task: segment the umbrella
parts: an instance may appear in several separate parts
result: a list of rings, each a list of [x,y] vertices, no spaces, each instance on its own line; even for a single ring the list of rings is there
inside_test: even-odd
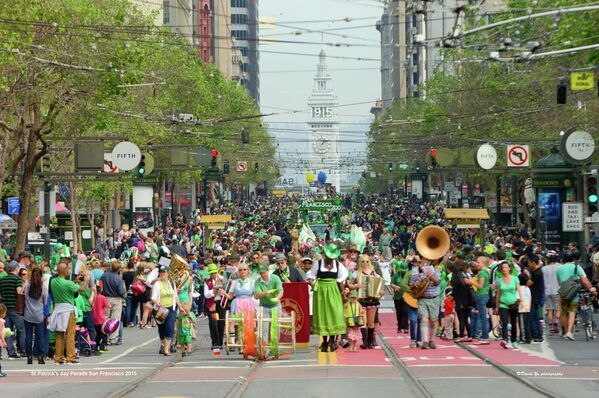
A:
[[[0,222],[14,222],[14,220],[8,215],[4,214],[0,214]]]

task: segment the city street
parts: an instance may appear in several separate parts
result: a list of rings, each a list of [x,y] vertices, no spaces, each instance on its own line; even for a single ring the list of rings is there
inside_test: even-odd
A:
[[[23,359],[2,362],[9,377],[0,381],[4,397],[54,397],[77,396],[83,392],[90,397],[212,397],[258,397],[281,395],[286,397],[409,396],[453,397],[475,391],[485,391],[485,397],[549,396],[535,390],[537,386],[556,397],[595,397],[599,384],[599,340],[588,342],[579,340],[571,342],[552,336],[547,343],[525,346],[517,351],[501,349],[497,343],[483,348],[467,347],[490,359],[494,364],[487,363],[454,343],[439,342],[437,350],[408,349],[409,339],[396,333],[394,315],[387,309],[382,309],[380,338],[383,344],[382,348],[351,353],[341,349],[333,353],[319,353],[315,348],[317,341],[313,335],[310,350],[300,350],[294,355],[260,363],[243,359],[235,352],[227,356],[224,350],[218,358],[208,349],[207,322],[201,320],[194,355],[184,358],[179,355],[168,358],[157,354],[159,347],[155,328],[143,331],[136,328],[125,329],[124,345],[110,347],[110,352],[99,357],[82,358],[80,366],[26,365]],[[507,375],[494,363],[521,377],[523,381]],[[534,383],[532,388],[524,383]]]

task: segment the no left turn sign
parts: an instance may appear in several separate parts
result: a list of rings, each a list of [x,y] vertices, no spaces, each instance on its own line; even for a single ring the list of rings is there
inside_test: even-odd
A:
[[[246,172],[248,168],[247,167],[247,162],[245,161],[238,161],[237,164],[237,171],[240,172]]]
[[[507,145],[507,167],[528,167],[530,163],[529,149],[529,145]]]

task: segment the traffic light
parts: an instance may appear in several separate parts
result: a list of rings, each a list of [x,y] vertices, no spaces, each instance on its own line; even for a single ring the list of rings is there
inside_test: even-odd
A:
[[[438,166],[436,159],[437,154],[437,150],[433,148],[430,153],[431,155],[431,165],[433,169],[437,168],[437,164]]]
[[[255,162],[254,167],[254,171],[257,172],[259,171],[259,163],[257,162]]]
[[[137,172],[137,174],[139,178],[143,178],[144,177],[146,173],[145,160],[145,155],[142,154],[140,162],[138,165]]]
[[[225,174],[229,174],[230,168],[229,163],[228,161],[224,161],[223,166],[223,173]]]
[[[218,151],[214,149],[211,152],[211,157],[212,155],[211,162],[211,167],[213,168],[217,167],[217,161]]]
[[[50,172],[51,162],[49,153],[48,153],[44,155],[42,159],[42,172],[45,173]]]
[[[591,216],[598,211],[598,197],[597,176],[592,175],[587,178],[587,192],[588,210],[589,216]]]
[[[245,144],[249,144],[250,142],[249,131],[248,131],[244,128],[243,127],[241,133],[242,143]]]
[[[567,92],[567,86],[565,82],[566,81],[560,81],[560,82],[557,87],[557,103],[560,104],[566,104]]]
[[[393,171],[393,163],[391,162],[389,162],[388,167],[388,171],[391,172]]]

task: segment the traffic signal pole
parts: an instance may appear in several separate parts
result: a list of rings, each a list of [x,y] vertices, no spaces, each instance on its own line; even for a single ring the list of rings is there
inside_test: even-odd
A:
[[[48,260],[50,257],[50,225],[50,198],[51,184],[46,180],[44,183],[44,225],[46,229],[46,233],[44,235],[44,255]]]

